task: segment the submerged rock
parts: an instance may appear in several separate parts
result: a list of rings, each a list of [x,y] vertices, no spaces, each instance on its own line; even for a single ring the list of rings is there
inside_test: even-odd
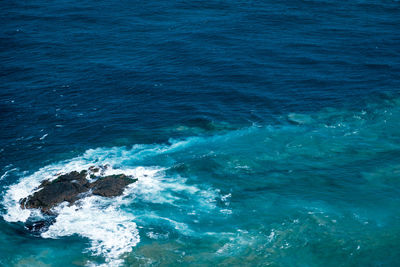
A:
[[[42,182],[35,193],[20,201],[22,208],[30,208],[39,209],[46,214],[52,214],[51,209],[63,202],[67,202],[71,204],[80,199],[92,194],[107,197],[114,197],[122,194],[126,186],[137,181],[137,179],[123,174],[104,176],[102,177],[97,175],[100,169],[102,170],[107,167],[101,166],[99,168],[91,167],[88,171],[84,170],[80,172],[75,171],[61,175],[54,180],[50,181],[47,180]],[[91,179],[97,179],[93,182],[90,182],[87,178],[89,175]]]
[[[48,229],[55,221],[55,217],[53,216],[54,217],[49,217],[45,219],[37,221],[30,221],[25,224],[25,228],[31,232],[33,232],[37,234],[39,234],[48,230]]]

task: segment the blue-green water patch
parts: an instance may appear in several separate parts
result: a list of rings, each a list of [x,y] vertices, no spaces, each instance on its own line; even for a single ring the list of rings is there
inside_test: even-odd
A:
[[[80,156],[43,167],[32,173],[10,172],[21,177],[18,183],[9,185],[3,195],[4,219],[12,224],[2,222],[8,230],[2,234],[10,244],[17,246],[21,238],[39,251],[16,257],[4,257],[5,264],[15,263],[16,259],[59,265],[72,265],[76,261],[84,264],[139,265],[188,265],[197,264],[216,265],[262,265],[285,266],[290,265],[327,266],[368,264],[393,266],[400,261],[396,248],[399,244],[400,164],[399,130],[400,106],[397,98],[367,105],[361,109],[348,110],[331,108],[295,117],[308,118],[306,122],[292,124],[294,115],[288,115],[288,123],[279,125],[256,126],[170,141],[166,143],[90,149]],[[93,164],[110,164],[112,173],[121,172],[135,176],[140,180],[128,188],[123,196],[108,200],[97,197],[88,198],[71,207],[61,206],[57,222],[39,237],[33,237],[23,229],[23,222],[34,214],[19,209],[18,200],[33,190],[41,180],[56,173],[83,169]],[[64,243],[59,240],[72,244],[68,252],[56,252],[53,248]],[[63,253],[70,253],[73,257],[63,258]],[[18,231],[23,232],[23,238],[18,236]]]

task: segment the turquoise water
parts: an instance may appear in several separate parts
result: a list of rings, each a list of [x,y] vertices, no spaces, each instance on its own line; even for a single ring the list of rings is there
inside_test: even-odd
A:
[[[22,1],[2,1],[0,18],[0,266],[112,266],[334,266],[400,266],[400,63],[399,1],[386,0],[226,1],[193,1],[26,0]],[[111,165],[107,172],[133,175],[139,180],[127,188],[123,195],[112,199],[90,196],[71,206],[59,205],[56,220],[45,232],[29,232],[27,226],[44,217],[37,211],[20,209],[18,201],[32,193],[42,180],[54,178],[56,174],[107,164]]]
[[[400,99],[393,97],[349,109],[326,108],[314,113],[290,114],[280,119],[287,121],[279,125],[256,125],[232,130],[225,124],[208,129],[192,128],[182,125],[170,131],[190,131],[194,136],[175,140],[171,139],[166,143],[90,149],[76,157],[55,163],[27,173],[9,171],[22,178],[18,184],[10,186],[4,195],[5,220],[11,222],[25,219],[24,214],[13,205],[13,196],[32,189],[32,182],[61,171],[84,168],[91,164],[109,164],[120,172],[134,174],[140,180],[121,197],[112,200],[96,199],[62,209],[56,223],[40,237],[24,231],[20,223],[2,222],[2,265],[31,266],[62,266],[99,264],[127,266],[143,265],[178,266],[200,265],[291,266],[396,266],[400,261],[399,251],[400,233],[399,215],[400,195],[399,173]]]

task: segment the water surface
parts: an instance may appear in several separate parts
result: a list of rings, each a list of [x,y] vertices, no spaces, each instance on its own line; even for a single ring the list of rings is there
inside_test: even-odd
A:
[[[2,4],[0,38],[0,184],[1,190],[0,265],[9,266],[222,266],[396,266],[400,264],[400,183],[400,131],[400,64],[399,3],[395,1],[279,1],[193,1],[187,2],[165,1],[80,1],[50,1],[6,2]],[[41,235],[28,232],[23,225],[33,215],[18,208],[18,198],[30,193],[43,180],[57,173],[83,169],[94,164],[110,164],[112,171],[135,175],[140,180],[115,199],[89,198],[71,207],[60,207],[57,222]]]

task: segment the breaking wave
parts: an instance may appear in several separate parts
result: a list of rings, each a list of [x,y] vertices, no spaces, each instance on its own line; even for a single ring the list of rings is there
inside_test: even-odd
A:
[[[3,218],[9,222],[27,222],[33,219],[41,219],[45,216],[38,210],[21,208],[19,201],[35,192],[43,180],[53,180],[61,174],[88,169],[92,164],[112,166],[104,171],[102,175],[124,174],[135,177],[138,181],[129,185],[121,196],[110,198],[95,196],[89,196],[81,199],[72,205],[68,205],[64,202],[55,208],[57,216],[54,223],[47,229],[41,233],[41,237],[55,239],[67,236],[78,235],[89,240],[90,245],[87,250],[91,255],[104,257],[107,266],[120,266],[123,262],[122,256],[132,250],[140,241],[139,233],[135,213],[130,207],[136,202],[163,205],[174,207],[185,205],[182,201],[182,196],[189,202],[198,204],[196,209],[215,209],[215,199],[218,195],[218,190],[204,189],[186,183],[186,179],[178,176],[170,176],[166,175],[167,168],[156,166],[134,166],[135,160],[144,156],[155,155],[178,148],[182,143],[177,143],[170,146],[159,146],[153,147],[135,146],[131,149],[123,148],[101,148],[89,150],[79,157],[47,166],[28,176],[22,177],[18,183],[10,186],[4,196],[3,204],[7,208]],[[175,230],[187,234],[193,233],[186,224],[157,214],[153,212],[141,212],[140,219],[143,224],[144,217],[148,220],[161,220],[166,222]],[[95,264],[89,261],[89,265]],[[148,236],[154,234],[149,232]]]

